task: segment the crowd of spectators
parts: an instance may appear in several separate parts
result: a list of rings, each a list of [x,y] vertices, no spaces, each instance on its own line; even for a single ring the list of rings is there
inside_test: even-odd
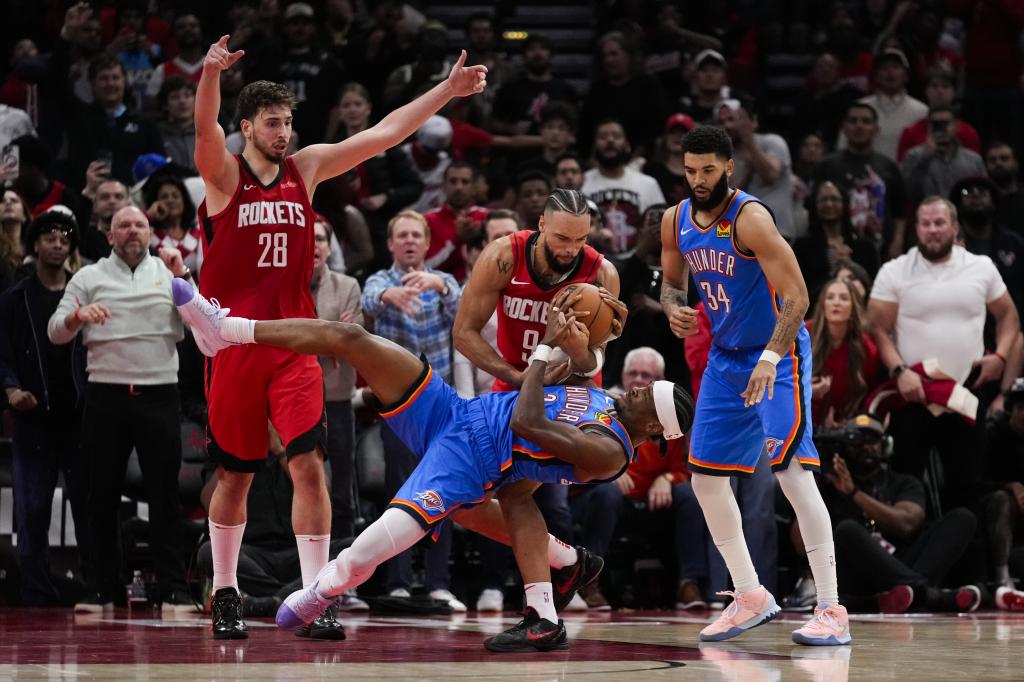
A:
[[[360,323],[428,358],[437,373],[468,397],[488,389],[489,381],[454,349],[450,327],[475,260],[486,244],[514,230],[535,229],[546,197],[556,187],[580,190],[591,204],[591,244],[617,267],[630,311],[623,335],[607,348],[604,385],[628,388],[663,377],[698,389],[711,338],[707,319],[685,345],[670,334],[660,306],[659,217],[687,195],[680,141],[696,125],[722,126],[734,143],[732,183],[762,199],[797,255],[813,303],[808,313],[814,353],[813,410],[846,600],[868,610],[971,609],[980,601],[1024,609],[1013,580],[1024,576],[1024,345],[1019,307],[1024,298],[1024,200],[1018,162],[1024,140],[1024,6],[1011,0],[908,0],[593,2],[592,72],[584,79],[566,77],[571,49],[555,27],[516,32],[513,2],[445,26],[432,13],[432,2],[224,0],[203,3],[22,1],[5,19],[0,85],[0,375],[6,395],[22,604],[47,605],[73,600],[50,581],[46,532],[54,488],[61,479],[72,503],[85,580],[114,584],[139,567],[119,554],[117,501],[129,451],[137,451],[155,535],[150,554],[164,602],[183,603],[191,519],[203,518],[203,501],[176,488],[185,428],[202,428],[205,413],[200,356],[165,302],[139,297],[125,279],[203,273],[201,235],[196,213],[204,192],[193,161],[195,92],[206,47],[223,33],[246,56],[222,76],[221,124],[235,153],[244,145],[233,106],[242,85],[262,78],[286,84],[297,96],[291,150],[356,135],[446,77],[460,48],[489,69],[485,95],[453,102],[401,145],[319,186],[315,196],[317,251],[311,283],[321,318]],[[669,589],[646,604],[705,609],[729,583],[689,488],[685,441],[646,443],[623,478],[543,505],[550,526],[607,557],[611,568],[575,608],[642,604],[636,558],[657,558]],[[324,357],[335,541],[353,536],[414,464],[398,438],[374,425],[373,399],[344,364]],[[455,608],[501,609],[509,557],[483,542],[453,542],[451,527],[425,552],[423,577],[408,554],[392,561],[383,588],[402,598],[419,586]],[[793,557],[793,533],[766,470],[735,482],[753,559],[766,586],[788,595],[790,608],[809,608],[809,572]],[[242,584],[255,597],[272,597],[290,580],[287,560],[274,577]],[[483,563],[484,583],[448,569],[467,560]],[[245,541],[272,552],[276,530]],[[383,441],[379,466],[372,461],[371,435]],[[274,472],[269,490],[289,486]]]

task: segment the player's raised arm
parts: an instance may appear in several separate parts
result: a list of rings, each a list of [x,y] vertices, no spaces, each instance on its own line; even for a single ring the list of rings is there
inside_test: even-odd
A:
[[[340,142],[333,144],[314,144],[300,150],[294,157],[311,196],[318,182],[334,177],[398,144],[423,125],[425,121],[454,97],[464,97],[482,92],[486,85],[486,67],[482,65],[464,66],[467,53],[463,50],[447,79],[410,103],[392,112],[374,126]]]
[[[471,275],[463,290],[463,294],[454,322],[453,332],[455,347],[477,367],[507,383],[518,386],[522,380],[522,374],[513,367],[482,337],[481,332],[495,310],[502,290],[509,282],[512,275],[513,263],[511,243],[508,237],[502,237],[487,245],[479,257]]]
[[[765,392],[772,398],[776,363],[780,357],[789,353],[798,332],[802,326],[809,300],[805,282],[792,249],[779,232],[769,211],[759,203],[749,203],[736,221],[736,237],[737,247],[749,250],[756,256],[768,282],[778,298],[777,322],[763,355],[751,375],[747,389],[742,395],[746,398],[748,406],[760,402]]]
[[[546,452],[563,461],[573,464],[580,481],[609,479],[620,473],[627,462],[628,456],[619,442],[612,437],[581,429],[566,423],[550,420],[545,413],[544,376],[553,347],[574,335],[586,335],[586,329],[570,313],[567,317],[563,311],[553,308],[549,311],[547,330],[527,369],[512,416],[510,427],[515,434],[536,444]]]
[[[663,273],[663,279],[660,297],[662,308],[669,320],[671,330],[677,337],[683,338],[697,332],[697,320],[696,311],[687,305],[688,267],[678,246],[676,228],[679,205],[666,210],[661,223],[661,261]]]
[[[231,52],[226,48],[229,36],[223,35],[218,42],[211,45],[204,60],[202,73],[195,97],[195,112],[196,146],[194,156],[196,166],[208,187],[213,187],[229,197],[234,191],[238,181],[237,166],[226,148],[224,131],[217,121],[221,105],[220,84],[220,74],[235,64],[245,54],[242,50]]]

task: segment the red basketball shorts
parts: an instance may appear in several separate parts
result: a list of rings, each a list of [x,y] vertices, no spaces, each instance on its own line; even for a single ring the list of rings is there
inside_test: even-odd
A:
[[[326,451],[326,421],[324,409],[324,390],[322,370],[315,356],[299,354],[286,350],[249,344],[224,349],[208,362],[206,369],[206,393],[209,407],[208,446],[210,455],[229,470],[242,471],[256,471],[268,453],[268,418],[278,432],[289,456],[313,450],[317,445]]]

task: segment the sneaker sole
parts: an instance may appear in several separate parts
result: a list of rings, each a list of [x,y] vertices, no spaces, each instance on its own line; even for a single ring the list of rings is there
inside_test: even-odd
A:
[[[852,640],[852,636],[848,633],[838,638],[834,635],[821,639],[814,638],[803,635],[798,632],[792,632],[792,640],[797,644],[813,646],[836,646],[849,644]]]
[[[327,641],[342,641],[346,639],[346,635],[343,629],[339,628],[311,629],[310,628],[300,627],[295,629],[294,633],[296,637]]]
[[[526,645],[504,645],[491,643],[486,639],[483,646],[490,651],[500,653],[530,653],[554,651],[563,651],[570,649],[568,641],[564,641],[548,646]]]
[[[279,608],[275,616],[275,621],[279,629],[295,629],[306,625],[290,607],[285,601]]]
[[[767,623],[771,621],[781,613],[781,609],[777,605],[766,614],[760,621],[745,627],[734,627],[725,632],[714,635],[700,635],[700,641],[711,642],[724,641],[735,637],[749,630]]]
[[[218,640],[241,640],[248,639],[248,631],[231,631],[229,632],[213,633],[213,639]]]

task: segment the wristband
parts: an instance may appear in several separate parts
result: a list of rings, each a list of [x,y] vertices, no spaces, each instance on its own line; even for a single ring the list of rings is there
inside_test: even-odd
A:
[[[760,356],[759,361],[765,361],[769,362],[773,366],[777,366],[781,359],[781,356],[777,353],[771,350],[765,349]]]
[[[992,354],[999,358],[1003,363],[1005,365],[1007,361],[1005,356],[1004,356],[997,350],[993,350]]]
[[[577,375],[589,378],[596,376],[602,370],[604,359],[603,351],[599,348],[595,348],[591,350],[594,354],[595,360],[595,367],[591,370],[587,372],[576,372]]]
[[[553,348],[545,344],[541,344],[536,347],[530,358],[530,363],[531,365],[534,361],[549,362],[553,349]]]
[[[190,269],[185,265],[185,272],[182,274],[175,277],[185,280],[188,280],[192,278],[192,274]]]
[[[890,373],[890,378],[895,379],[899,377],[903,372],[908,369],[907,365],[901,363],[893,368]]]

